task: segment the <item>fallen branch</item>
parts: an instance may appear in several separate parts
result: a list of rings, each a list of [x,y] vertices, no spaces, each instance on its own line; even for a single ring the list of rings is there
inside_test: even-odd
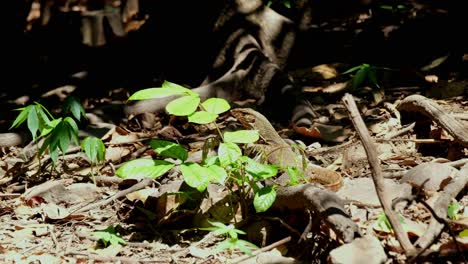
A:
[[[457,177],[447,184],[434,204],[433,209],[436,216],[432,218],[425,233],[416,241],[416,245],[422,248],[426,248],[433,243],[443,230],[444,224],[443,222],[437,220],[437,218],[442,219],[446,219],[447,215],[448,207],[453,198],[454,198],[467,186],[468,182],[468,164],[466,164],[460,171]]]
[[[142,180],[136,184],[124,190],[122,190],[118,192],[104,200],[102,200],[98,202],[89,204],[81,208],[75,210],[70,213],[72,214],[83,213],[92,209],[98,207],[104,206],[132,192],[134,192],[144,188],[153,182],[153,179],[144,179]]]
[[[468,132],[465,126],[449,114],[444,111],[444,109],[432,100],[420,95],[412,95],[405,98],[397,107],[400,112],[404,111],[411,112],[416,112],[428,116],[432,120],[438,124],[445,130],[458,142],[465,147],[468,147]]]
[[[377,151],[375,145],[363,120],[360,114],[353,97],[349,94],[345,94],[342,100],[350,115],[353,124],[361,140],[367,155],[369,162],[370,168],[372,172],[372,176],[380,202],[382,205],[384,212],[388,218],[391,225],[394,231],[395,235],[407,256],[414,256],[416,252],[416,248],[411,243],[407,235],[399,221],[396,213],[392,209],[391,201],[387,192],[385,191],[384,180],[380,166]]]
[[[265,252],[284,244],[289,242],[291,240],[291,236],[289,236],[276,242],[267,246],[266,246],[254,251],[250,256],[248,255],[243,256],[236,259],[235,259],[231,262],[229,262],[233,264],[238,263],[254,257],[263,252]]]

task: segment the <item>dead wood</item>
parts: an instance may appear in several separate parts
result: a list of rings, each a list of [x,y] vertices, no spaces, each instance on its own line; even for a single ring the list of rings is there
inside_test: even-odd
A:
[[[443,230],[444,224],[436,219],[447,219],[447,213],[450,202],[464,189],[465,189],[468,183],[468,165],[465,164],[462,168],[458,174],[458,177],[456,177],[448,184],[447,184],[434,204],[433,210],[437,217],[432,217],[427,229],[425,233],[416,241],[416,245],[424,249],[429,247],[433,243]]]
[[[364,146],[372,173],[372,177],[380,202],[382,205],[384,212],[388,218],[395,233],[395,235],[407,256],[413,256],[416,252],[416,248],[412,244],[398,219],[397,214],[392,209],[391,201],[384,185],[384,180],[381,169],[375,144],[370,136],[369,132],[360,114],[353,97],[349,94],[345,94],[342,100],[348,111],[352,122]]]
[[[400,112],[404,111],[409,112],[416,112],[426,116],[439,125],[444,129],[458,142],[463,146],[468,147],[468,133],[465,126],[457,120],[450,115],[444,111],[442,107],[432,100],[420,95],[412,95],[405,98],[397,107]]]

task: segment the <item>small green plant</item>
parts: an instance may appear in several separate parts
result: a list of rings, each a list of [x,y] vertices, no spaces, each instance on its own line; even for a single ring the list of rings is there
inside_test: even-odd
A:
[[[187,116],[189,122],[200,124],[214,124],[222,141],[218,147],[218,156],[205,157],[201,164],[186,161],[189,153],[179,144],[163,140],[151,140],[149,145],[163,158],[170,158],[180,160],[180,162],[175,162],[164,160],[140,159],[129,161],[116,171],[116,175],[125,178],[156,178],[166,173],[175,166],[179,167],[185,182],[190,186],[202,192],[206,189],[209,183],[216,182],[225,185],[228,181],[237,185],[243,194],[247,194],[248,186],[255,193],[253,204],[257,212],[264,212],[272,205],[276,197],[275,186],[258,188],[257,182],[276,175],[279,171],[277,166],[262,164],[244,155],[239,145],[253,143],[259,139],[259,133],[255,130],[243,130],[222,133],[215,121],[220,114],[230,110],[230,105],[224,99],[212,98],[200,103],[199,95],[184,87],[165,81],[161,88],[150,88],[139,91],[132,95],[128,100],[140,100],[164,97],[174,95],[182,96],[170,102],[166,107],[166,111],[170,114],[178,116]]]
[[[22,108],[15,109],[20,112],[10,128],[10,129],[18,127],[26,121],[27,121],[27,126],[32,136],[33,140],[36,140],[38,136],[38,132],[42,136],[44,136],[50,132],[55,125],[50,121],[55,119],[53,117],[50,113],[44,106],[37,102],[33,104]]]
[[[35,103],[26,107],[17,109],[21,112],[14,121],[10,129],[18,127],[26,121],[27,122],[27,126],[38,149],[39,157],[43,154],[45,150],[49,149],[50,156],[54,164],[55,164],[58,158],[59,150],[64,154],[70,145],[70,141],[74,141],[78,145],[78,127],[73,118],[69,117],[55,119],[45,107],[36,102]],[[39,138],[43,138],[45,138],[43,145],[39,148],[37,144]]]
[[[228,249],[232,251],[237,248],[247,255],[252,255],[252,249],[258,249],[258,247],[252,243],[238,238],[238,234],[243,235],[247,234],[244,231],[237,229],[232,225],[226,225],[222,223],[218,222],[209,222],[213,227],[201,228],[199,229],[203,230],[210,231],[219,236],[223,235],[227,238],[218,245],[214,253],[215,254],[224,250]]]
[[[380,5],[379,7],[384,10],[387,10],[393,13],[398,13],[406,11],[408,11],[408,7],[402,4],[394,4],[392,5]]]
[[[63,113],[66,114],[71,114],[76,120],[80,121],[82,116],[85,117],[85,111],[82,105],[79,100],[75,97],[74,96],[70,96],[66,98],[66,99],[63,106]]]
[[[291,1],[289,0],[268,0],[267,5],[268,6],[270,6],[274,3],[280,3],[287,8],[291,8]]]
[[[93,182],[96,184],[94,176],[94,172],[93,167],[97,165],[100,162],[104,161],[106,149],[104,144],[101,139],[94,137],[87,137],[82,141],[81,146],[81,148],[84,152],[90,161],[91,165],[91,174],[93,178]]]
[[[457,202],[453,202],[455,203],[452,203],[448,206],[447,215],[451,220],[457,220],[461,217],[460,216],[458,213],[461,208],[462,208],[460,204]]]
[[[110,245],[116,245],[120,244],[122,245],[126,245],[126,241],[123,239],[121,237],[116,230],[117,229],[113,226],[108,226],[106,229],[93,232],[93,234],[98,240],[101,243],[106,247]]]
[[[377,79],[377,67],[365,63],[360,65],[359,65],[352,68],[344,72],[343,74],[350,74],[356,72],[353,77],[352,80],[352,87],[355,91],[357,89],[367,80],[373,85],[378,88],[380,88]]]

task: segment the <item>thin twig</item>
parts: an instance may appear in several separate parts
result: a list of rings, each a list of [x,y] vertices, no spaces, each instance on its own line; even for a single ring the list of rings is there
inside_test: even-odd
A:
[[[233,261],[229,263],[233,263],[231,264],[239,263],[248,259],[254,257],[263,252],[265,252],[284,244],[289,242],[290,240],[291,242],[291,236],[289,236],[276,242],[265,247],[259,249],[253,252],[252,251],[252,255],[246,255],[233,260]]]
[[[69,255],[80,256],[87,258],[91,260],[94,260],[102,262],[119,263],[167,263],[167,260],[149,260],[137,259],[130,257],[109,257],[101,256],[94,254],[84,252],[70,251],[71,252],[66,252],[65,255]]]
[[[342,101],[348,110],[353,124],[361,140],[367,155],[369,162],[370,168],[372,172],[372,176],[380,202],[386,215],[387,216],[396,236],[407,256],[413,256],[416,252],[416,248],[411,243],[405,231],[404,231],[396,213],[391,208],[391,201],[387,192],[385,189],[384,180],[375,145],[363,120],[360,114],[353,97],[349,94],[345,94]]]
[[[132,192],[142,189],[153,182],[153,180],[151,179],[143,179],[143,180],[132,186],[124,190],[122,190],[118,192],[106,199],[99,202],[89,204],[72,212],[71,214],[82,213],[97,207],[103,206],[109,204],[115,200],[125,196],[126,195]]]
[[[392,139],[396,137],[404,134],[410,131],[415,127],[416,123],[414,122],[409,125],[399,130],[392,133],[390,133],[385,136],[384,135],[384,139]]]

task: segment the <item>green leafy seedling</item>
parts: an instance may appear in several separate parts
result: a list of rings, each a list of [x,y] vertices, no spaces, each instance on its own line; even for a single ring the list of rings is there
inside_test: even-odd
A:
[[[267,2],[267,6],[271,6],[274,2],[279,2],[284,6],[287,8],[291,8],[291,1],[289,0],[270,0]]]
[[[49,149],[49,153],[54,164],[55,164],[58,158],[59,150],[64,154],[65,154],[69,147],[71,140],[78,146],[78,127],[75,121],[70,117],[65,117],[64,119],[60,118],[55,127],[51,131],[47,138],[44,142],[39,151],[39,155],[42,155],[46,149]]]
[[[354,90],[358,88],[367,80],[378,88],[380,88],[380,87],[377,80],[377,67],[376,67],[365,63],[358,66],[356,66],[344,72],[343,74],[350,74],[356,72],[353,77],[352,80],[352,87]]]
[[[455,203],[451,203],[448,207],[447,213],[448,217],[452,220],[458,220],[460,216],[458,213],[461,208],[460,204],[457,202],[453,202]]]
[[[65,114],[72,114],[72,116],[76,118],[79,122],[82,116],[85,117],[85,110],[80,102],[77,98],[73,96],[70,96],[66,98],[66,99],[63,106],[63,110]]]
[[[104,144],[101,139],[94,137],[87,137],[82,141],[81,146],[81,148],[84,152],[90,161],[91,165],[91,174],[93,178],[93,182],[96,184],[95,180],[94,175],[93,167],[99,163],[105,160],[105,155],[106,149]]]
[[[48,110],[44,106],[37,102],[34,103],[34,104],[21,108],[15,110],[21,111],[20,112],[14,121],[10,129],[18,127],[26,121],[27,121],[27,126],[32,136],[33,140],[37,139],[39,132],[42,136],[44,134],[43,131],[48,129],[49,133],[52,126],[51,120],[55,120],[54,119]]]
[[[123,239],[121,237],[116,231],[114,227],[115,226],[108,226],[106,229],[93,232],[94,236],[106,247],[109,245],[116,245],[120,244],[122,245],[126,245],[126,241]]]
[[[226,225],[220,222],[208,222],[213,226],[205,228],[199,228],[202,230],[210,231],[219,236],[225,236],[226,240],[218,244],[217,248],[215,249],[215,253],[221,252],[226,249],[233,250],[237,248],[246,254],[252,255],[251,249],[257,249],[257,246],[247,241],[238,238],[238,234],[243,235],[247,234],[244,231],[237,229],[232,225]]]

